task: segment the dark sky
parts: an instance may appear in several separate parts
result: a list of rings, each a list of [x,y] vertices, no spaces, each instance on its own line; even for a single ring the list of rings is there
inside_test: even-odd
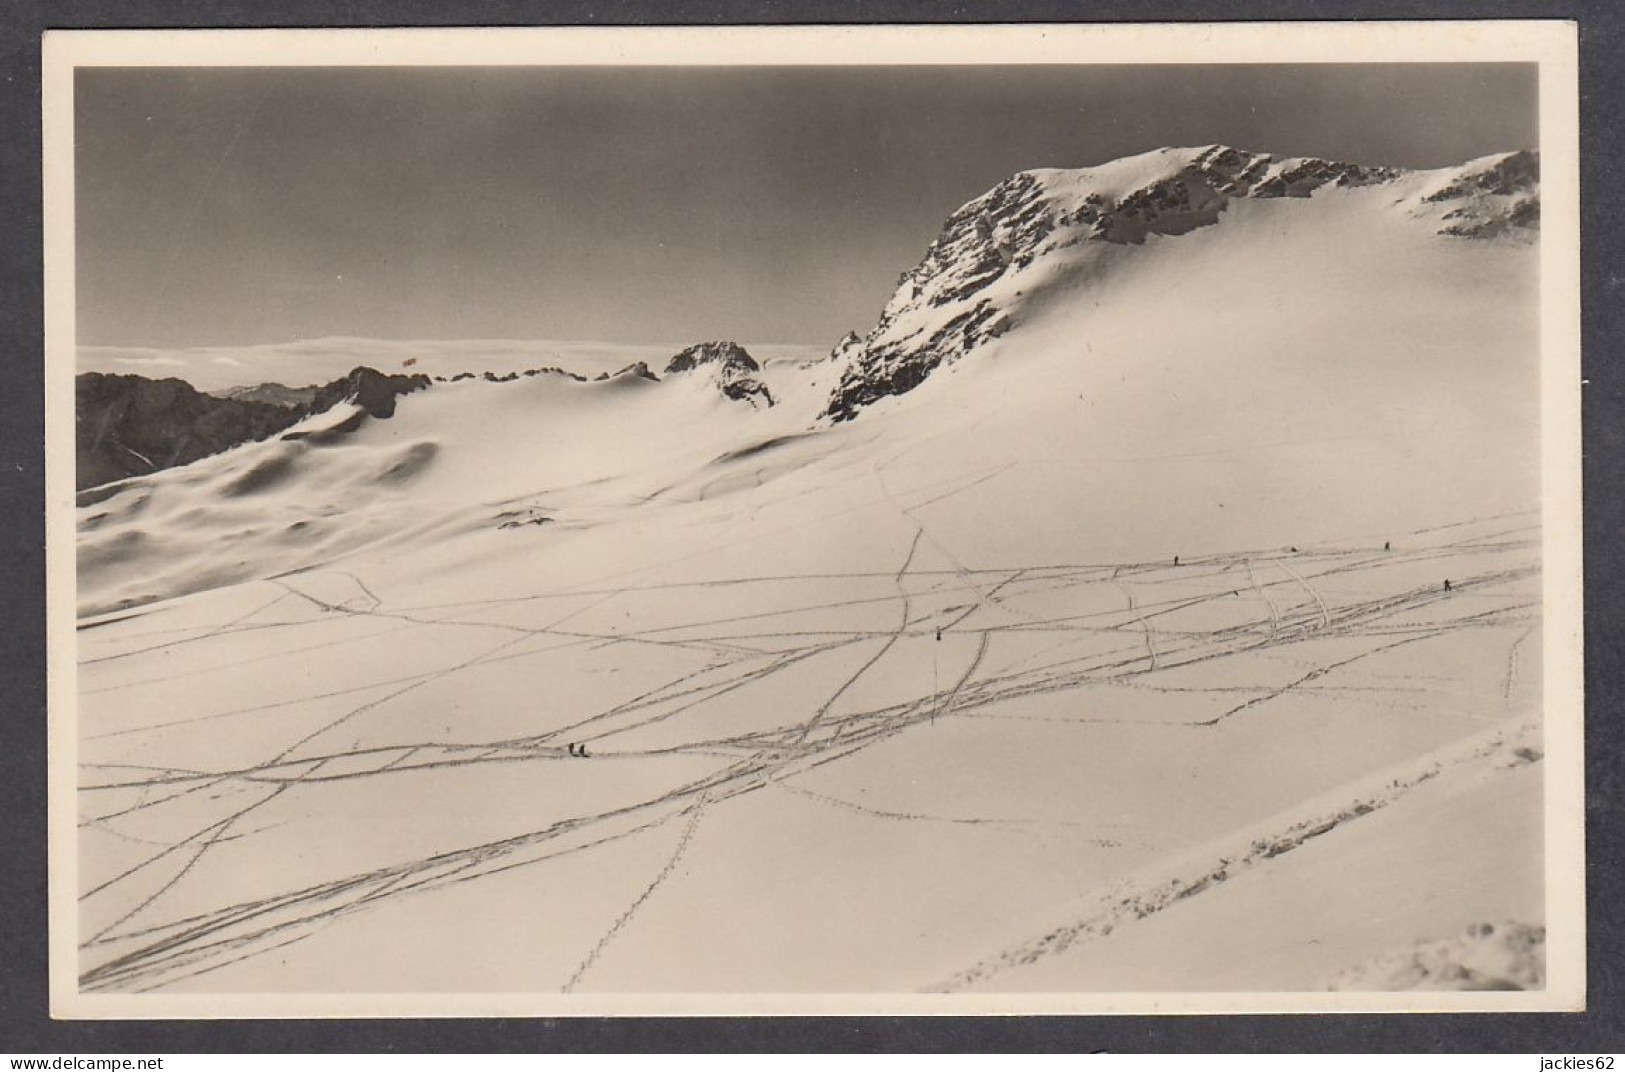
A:
[[[1013,172],[1037,166],[1085,166],[1164,145],[1230,144],[1246,149],[1411,167],[1440,166],[1537,143],[1534,65],[1459,65],[698,68],[81,68],[76,78],[79,343],[178,346],[272,342],[339,334],[387,338],[545,338],[680,343],[713,338],[830,344],[849,328],[867,331],[902,271],[916,262],[948,213]]]

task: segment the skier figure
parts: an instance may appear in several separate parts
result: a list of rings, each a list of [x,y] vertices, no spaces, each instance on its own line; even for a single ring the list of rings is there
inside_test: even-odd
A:
[[[1448,592],[1452,590],[1451,581],[1448,578],[1444,580],[1443,589],[1444,591]]]
[[[1175,555],[1173,559],[1173,565],[1177,567],[1180,563],[1179,556]]]
[[[1391,550],[1391,541],[1385,541],[1384,548],[1385,552]]]

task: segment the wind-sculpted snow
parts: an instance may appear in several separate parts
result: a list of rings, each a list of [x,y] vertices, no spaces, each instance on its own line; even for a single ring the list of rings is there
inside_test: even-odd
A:
[[[1546,986],[1545,928],[1512,921],[1474,923],[1460,936],[1431,942],[1417,942],[1412,947],[1391,952],[1339,974],[1329,988],[1340,990],[1539,990]]]
[[[1533,227],[1538,223],[1538,158],[1531,152],[1506,154],[1439,171],[1412,172],[1309,158],[1283,159],[1221,146],[1196,149],[1164,149],[1093,168],[1021,171],[951,215],[919,264],[905,273],[876,326],[859,345],[844,340],[837,351],[849,365],[825,412],[836,420],[848,420],[874,401],[913,390],[937,367],[978,348],[1022,322],[1037,298],[1100,265],[1106,246],[1143,245],[1157,237],[1169,238],[1216,225],[1235,199],[1307,198],[1370,187],[1384,188],[1385,210],[1411,213],[1441,236],[1490,237]]]

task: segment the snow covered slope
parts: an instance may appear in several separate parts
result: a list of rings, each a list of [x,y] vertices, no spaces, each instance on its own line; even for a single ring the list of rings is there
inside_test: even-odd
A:
[[[877,398],[908,391],[939,365],[978,347],[1022,322],[1052,291],[1095,282],[1123,259],[1117,246],[1138,245],[1217,224],[1239,199],[1302,198],[1371,186],[1381,188],[1367,198],[1370,214],[1414,217],[1442,234],[1477,237],[1526,231],[1538,224],[1538,162],[1531,152],[1501,154],[1439,171],[1412,173],[1311,159],[1281,159],[1217,145],[1194,149],[1162,149],[1090,169],[1023,171],[956,211],[918,266],[905,273],[874,330],[857,346],[843,339],[843,353],[852,363],[827,411],[838,419],[848,419]],[[1237,271],[1251,270],[1247,260],[1238,257]]]
[[[276,438],[116,488],[80,510],[81,985],[92,991],[493,992],[1288,989],[1323,986],[1371,960],[1495,921],[1541,925],[1539,788],[1541,779],[1538,374],[1532,160],[1514,155],[1419,175],[1211,149],[1171,150],[1083,172],[1027,172],[980,200],[998,211],[958,213],[875,331],[822,361],[770,356],[753,372],[775,404],[730,398],[704,367],[583,383],[564,376],[435,384],[380,421],[340,408]],[[929,359],[944,324],[984,306],[992,315],[959,321],[950,355]],[[1271,948],[1239,976],[1226,967],[1249,940]]]

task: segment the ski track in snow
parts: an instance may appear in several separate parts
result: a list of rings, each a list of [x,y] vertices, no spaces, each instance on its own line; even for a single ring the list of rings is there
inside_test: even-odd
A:
[[[590,850],[689,817],[670,861],[584,957],[566,988],[579,984],[606,947],[676,870],[701,815],[770,783],[807,801],[891,822],[948,823],[1013,829],[1030,824],[995,815],[943,815],[866,806],[796,783],[794,779],[938,718],[1120,723],[1153,732],[1209,732],[1287,695],[1359,689],[1402,709],[1406,692],[1427,686],[1415,680],[1351,684],[1322,681],[1342,667],[1459,630],[1527,626],[1538,607],[1515,589],[1536,567],[1521,563],[1538,544],[1531,528],[1400,551],[1310,550],[1294,555],[1295,567],[1271,552],[1168,563],[1033,564],[982,570],[913,568],[929,532],[919,523],[897,572],[838,575],[831,580],[892,589],[859,598],[815,598],[745,615],[708,615],[703,592],[746,585],[777,593],[775,578],[725,577],[692,583],[691,620],[620,632],[565,628],[573,617],[636,589],[606,590],[587,605],[534,628],[459,617],[455,608],[394,608],[358,576],[345,574],[358,596],[337,602],[312,595],[281,578],[282,595],[212,629],[147,642],[138,629],[124,637],[140,651],[187,649],[254,628],[297,632],[328,619],[384,619],[406,628],[462,628],[501,638],[450,665],[316,696],[372,695],[255,763],[215,769],[86,764],[83,783],[84,825],[117,833],[121,818],[182,803],[202,791],[234,787],[259,794],[246,803],[228,793],[225,810],[86,891],[81,900],[127,903],[83,943],[87,990],[149,990],[282,947],[367,906]],[[597,812],[560,818],[521,835],[467,845],[175,919],[163,916],[167,897],[237,826],[268,804],[324,783],[405,776],[409,772],[514,764],[582,763],[565,745],[592,743],[592,764],[630,787],[620,804]],[[341,725],[421,687],[535,652],[509,650],[534,640],[625,648],[673,645],[706,653],[706,661],[628,699],[536,735],[459,742],[414,740],[322,751],[318,742]],[[1009,702],[1045,694],[1102,687],[1159,690],[1159,677],[1183,667],[1264,653],[1291,653],[1307,642],[1332,638],[1360,642],[1348,655],[1309,657],[1306,670],[1283,684],[1174,685],[1168,691],[1230,693],[1236,701],[1206,720],[1112,716],[1110,702],[1080,702],[1078,719],[1024,715]],[[851,658],[868,645],[871,653],[805,718],[734,735],[695,734],[677,743],[638,745],[641,730],[704,715],[710,703],[744,689],[770,689],[777,676],[814,659]],[[922,680],[919,695],[874,706],[842,702],[865,675],[908,641],[931,640],[939,628],[977,641],[941,694]],[[637,762],[670,754],[712,759],[714,772],[646,797],[635,792]],[[988,646],[1000,636],[1054,635],[1058,642],[1007,666],[987,667]],[[832,627],[828,616],[889,605],[897,611],[892,629]],[[1451,594],[1431,584],[1383,585],[1382,571],[1426,566],[1440,575],[1450,562]],[[1103,585],[1129,594],[1127,609],[1080,609],[1072,600]],[[1178,627],[1178,613],[1218,605],[1227,624],[1208,628]],[[294,595],[316,616],[280,622],[254,621]],[[204,718],[244,717],[315,698],[295,696]],[[131,736],[166,733],[197,721],[186,718],[121,731]],[[1242,569],[1259,600],[1241,600],[1223,572]],[[1523,629],[1509,647],[1503,693],[1510,698]],[[1254,562],[1274,563],[1285,576],[1278,583],[1260,580]],[[112,699],[153,679],[102,686]],[[956,596],[970,605],[921,611],[920,600],[951,602]],[[546,593],[526,593],[481,608],[533,601]],[[1138,599],[1122,584],[1123,574],[1151,595]],[[796,628],[797,617],[817,614],[819,627]],[[155,889],[137,892],[148,875],[165,875]],[[1289,588],[1308,594],[1305,603],[1284,598]],[[752,640],[777,646],[750,651]],[[1087,830],[1088,816],[1067,823]]]

